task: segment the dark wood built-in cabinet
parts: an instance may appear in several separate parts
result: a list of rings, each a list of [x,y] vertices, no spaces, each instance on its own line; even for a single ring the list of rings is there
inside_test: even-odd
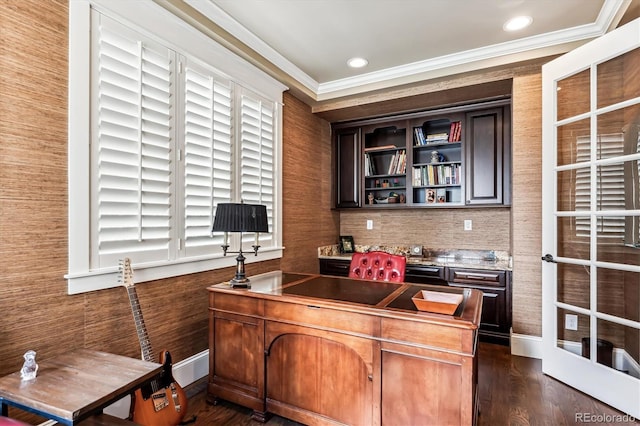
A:
[[[498,343],[509,343],[509,339],[511,323],[511,286],[510,271],[474,269],[453,267],[448,267],[447,272],[448,285],[453,287],[474,288],[483,291],[483,307],[480,330],[484,341],[494,341]]]
[[[361,205],[361,189],[359,181],[361,160],[360,159],[361,143],[360,145],[361,132],[359,128],[348,128],[339,130],[335,132],[336,147],[336,162],[337,166],[336,181],[336,204],[338,208],[357,207]]]
[[[504,100],[485,103],[355,122],[334,124],[336,171],[335,175],[336,208],[459,207],[481,205],[509,205],[511,201],[510,188],[511,174],[510,101]]]
[[[510,204],[511,200],[510,193],[510,161],[510,118],[509,111],[501,107],[487,110],[476,111],[468,113],[466,120],[467,136],[465,165],[466,169],[467,205],[480,204]]]

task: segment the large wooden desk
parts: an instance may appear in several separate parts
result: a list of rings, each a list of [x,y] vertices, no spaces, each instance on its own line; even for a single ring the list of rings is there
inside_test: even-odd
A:
[[[317,275],[286,273],[278,271],[251,277],[252,289],[232,289],[225,283],[209,286],[210,364],[208,394],[210,403],[220,398],[253,408],[253,418],[264,421],[271,412],[306,424],[338,424],[365,425],[474,424],[477,413],[477,337],[482,305],[482,293],[477,290],[436,286],[367,281]],[[465,298],[453,316],[418,312],[410,298],[421,289],[461,293]]]
[[[162,365],[108,353],[84,349],[80,349],[51,359],[38,360],[39,367],[36,380],[21,382],[20,371],[0,378],[0,401],[3,415],[7,416],[8,404],[66,425],[74,425],[94,414],[99,413],[105,407],[132,392],[158,375],[162,370]]]

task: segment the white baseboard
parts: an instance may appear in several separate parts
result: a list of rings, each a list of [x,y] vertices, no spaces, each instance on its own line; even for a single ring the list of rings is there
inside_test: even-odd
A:
[[[191,384],[204,377],[208,374],[209,356],[209,351],[206,350],[174,364],[172,368],[173,377],[178,384],[183,388]],[[131,400],[130,396],[126,396],[113,404],[105,408],[104,412],[110,415],[124,419],[129,417]]]
[[[511,354],[514,355],[542,359],[543,352],[542,337],[513,333],[512,330],[510,337]]]
[[[534,336],[518,334],[512,332],[510,341],[511,347],[511,354],[514,355],[542,359],[543,351],[542,338],[538,336]],[[630,355],[624,349],[618,348],[614,348],[612,358],[614,368],[622,371],[626,371],[631,375],[640,379],[640,364]],[[563,349],[581,356],[582,352],[582,346],[581,342],[561,341],[560,343]]]

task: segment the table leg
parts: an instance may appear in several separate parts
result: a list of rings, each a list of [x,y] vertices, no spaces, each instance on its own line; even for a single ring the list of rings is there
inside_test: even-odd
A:
[[[8,417],[8,405],[4,403],[4,402],[0,397],[0,415],[6,417]]]

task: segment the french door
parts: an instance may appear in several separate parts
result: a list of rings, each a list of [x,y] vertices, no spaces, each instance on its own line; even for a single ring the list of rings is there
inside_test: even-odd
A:
[[[543,300],[543,372],[560,380],[636,418],[640,418],[640,181],[640,20],[636,20],[544,65],[542,75],[543,101],[543,236],[542,296]]]

